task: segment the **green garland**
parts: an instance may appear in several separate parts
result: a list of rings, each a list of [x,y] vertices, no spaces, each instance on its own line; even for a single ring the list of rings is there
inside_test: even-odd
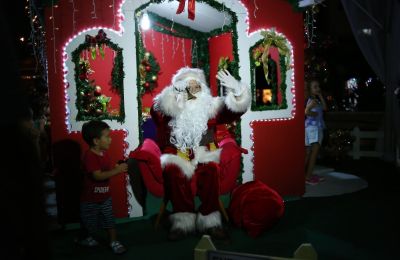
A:
[[[123,84],[124,75],[122,49],[116,44],[110,41],[106,36],[94,42],[90,42],[87,40],[76,48],[72,53],[72,61],[75,65],[75,73],[76,93],[77,97],[75,106],[76,105],[78,112],[76,119],[78,121],[86,121],[94,119],[103,120],[116,120],[121,123],[123,123],[125,119],[124,101]],[[112,115],[108,113],[98,114],[97,115],[84,110],[86,109],[82,106],[83,102],[83,98],[82,94],[86,90],[91,88],[89,84],[93,84],[93,82],[89,82],[85,79],[81,79],[80,76],[83,72],[80,63],[80,55],[83,50],[90,50],[93,55],[93,44],[103,46],[101,45],[107,46],[115,51],[116,55],[113,62],[113,67],[111,75],[111,83],[112,87],[120,96],[120,106],[118,115]],[[86,39],[95,37],[87,35]],[[103,57],[103,49],[99,52]]]
[[[281,77],[280,91],[282,96],[282,101],[280,105],[276,104],[276,97],[273,97],[273,105],[257,105],[255,101],[256,91],[255,72],[256,66],[257,61],[253,58],[253,51],[257,48],[264,44],[265,39],[261,39],[263,40],[258,41],[255,45],[251,47],[249,51],[250,61],[250,71],[252,72],[251,79],[251,87],[252,97],[251,111],[255,111],[276,110],[285,109],[289,106],[287,104],[286,91],[287,87],[286,80],[286,73],[288,69],[287,63],[288,57],[280,52],[279,53],[279,62]],[[272,82],[272,86],[273,90],[276,90],[277,82]],[[270,45],[277,48],[280,48],[273,43]]]
[[[160,67],[154,56],[151,52],[144,50],[141,54],[142,56],[140,60],[141,60],[139,67],[140,84],[139,91],[141,96],[143,96],[146,92],[150,92],[155,88],[157,87],[157,83],[159,71],[160,71]]]

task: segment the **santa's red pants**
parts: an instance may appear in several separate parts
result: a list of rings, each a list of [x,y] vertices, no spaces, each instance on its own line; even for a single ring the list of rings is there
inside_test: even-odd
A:
[[[172,203],[174,213],[185,212],[195,212],[195,207],[194,198],[197,194],[200,198],[201,204],[198,211],[204,216],[219,210],[219,165],[213,162],[203,164],[198,164],[194,174],[191,178],[186,177],[178,166],[173,164],[169,164],[165,166],[163,174],[164,175],[165,197],[166,201],[170,200]]]

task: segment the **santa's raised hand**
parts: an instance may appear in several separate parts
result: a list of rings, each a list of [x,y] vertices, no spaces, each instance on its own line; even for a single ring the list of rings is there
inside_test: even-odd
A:
[[[217,79],[220,80],[221,85],[231,90],[235,96],[237,95],[241,95],[241,94],[243,91],[242,87],[239,81],[234,78],[227,70],[220,70],[217,74]]]

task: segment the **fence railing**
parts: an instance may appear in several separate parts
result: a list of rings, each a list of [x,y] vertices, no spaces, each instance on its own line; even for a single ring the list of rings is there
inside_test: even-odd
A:
[[[354,127],[351,133],[354,138],[353,146],[351,151],[348,153],[355,159],[359,159],[362,157],[375,157],[379,158],[383,157],[383,143],[384,135],[383,131],[378,130],[374,131],[368,131],[360,130],[359,127]],[[373,149],[364,149],[363,144],[368,141],[374,143]]]

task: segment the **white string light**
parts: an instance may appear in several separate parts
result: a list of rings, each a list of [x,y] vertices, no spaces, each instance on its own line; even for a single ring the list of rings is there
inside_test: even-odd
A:
[[[185,67],[186,65],[186,56],[185,43],[185,39],[184,38],[180,38],[182,39],[182,51],[184,63]]]
[[[151,30],[151,35],[152,45],[154,48],[155,44],[155,39],[154,34],[154,30]]]
[[[162,59],[162,63],[165,63],[165,59],[164,46],[164,34],[161,34],[161,39],[162,37],[161,42]]]
[[[97,19],[98,17],[97,16],[96,9],[96,5],[95,0],[92,0],[92,5],[93,9],[91,13],[92,15],[91,19],[92,18],[93,19]]]
[[[115,29],[115,5],[114,0],[112,0],[112,5],[113,19],[113,24],[112,28]]]
[[[311,9],[312,10],[306,10],[306,14],[304,20],[304,29],[305,37],[307,40],[307,48],[312,47],[310,46],[316,42],[314,40],[316,36],[315,33],[316,26],[315,25],[316,20],[315,15],[315,10],[313,6]],[[310,13],[311,11],[311,15]]]
[[[44,79],[43,80],[44,86],[48,87],[48,76],[47,78],[48,67],[46,51],[46,44],[45,33],[42,25],[43,21],[38,17],[39,12],[35,4],[35,1],[31,1],[27,0],[26,2],[25,9],[29,18],[31,29],[29,40],[32,47],[33,55],[35,59],[35,73],[40,72],[41,74],[40,78]],[[35,78],[40,76],[32,76]],[[25,39],[22,37],[22,41]]]
[[[175,55],[175,51],[176,53],[175,46],[175,38],[176,37],[172,36],[172,56],[174,59]]]
[[[29,3],[29,9],[28,13],[30,16],[30,22],[31,30],[30,39],[32,44],[34,57],[35,57],[35,71],[37,71],[39,62],[38,59],[36,50],[35,46],[37,45],[35,36],[36,32],[35,28],[34,23],[36,20],[37,17],[36,14],[32,20],[33,11],[32,4],[33,4],[31,0]],[[22,40],[24,39],[23,37]]]
[[[179,50],[179,42],[180,44],[179,38],[177,39],[176,50]]]
[[[69,0],[70,4],[71,2],[72,8],[72,21],[73,19],[72,25],[73,29],[73,33],[75,33],[76,29],[76,26],[75,13],[79,10],[75,9],[75,5],[74,0]]]
[[[253,0],[254,4],[254,10],[253,15],[255,19],[256,17],[256,13],[258,9],[259,9],[257,5],[256,0]]]
[[[55,30],[55,25],[54,8],[54,0],[52,0],[52,6],[51,17],[50,17],[52,21],[52,31],[53,49],[53,61],[54,73],[57,74],[56,57],[56,47]]]

